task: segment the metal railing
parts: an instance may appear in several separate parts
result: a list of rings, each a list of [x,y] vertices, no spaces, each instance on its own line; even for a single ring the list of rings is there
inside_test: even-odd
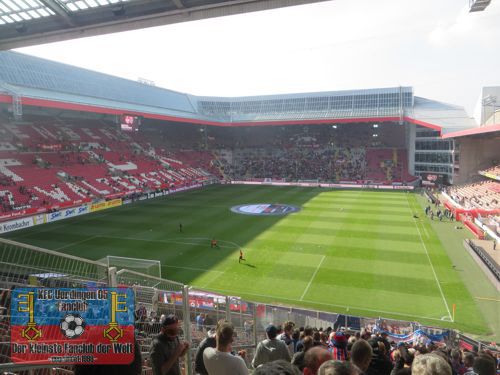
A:
[[[160,317],[164,314],[175,314],[182,324],[182,338],[191,344],[191,348],[182,363],[186,375],[193,374],[195,354],[200,342],[206,337],[208,330],[213,329],[220,319],[226,319],[234,324],[236,335],[233,350],[245,349],[247,353],[247,365],[250,366],[256,344],[265,337],[265,328],[270,323],[280,325],[287,321],[293,321],[297,327],[303,326],[357,329],[379,325],[396,333],[409,333],[417,328],[426,329],[433,334],[442,332],[442,328],[432,327],[423,327],[415,323],[390,319],[357,317],[325,312],[248,301],[235,296],[217,294],[186,286],[180,283],[124,269],[117,272],[115,267],[108,268],[105,264],[0,238],[0,374],[4,371],[16,372],[27,370],[32,371],[33,366],[24,367],[11,363],[9,326],[10,318],[10,292],[12,288],[24,286],[43,287],[113,287],[128,286],[134,290],[136,305],[136,338],[140,345],[145,365],[143,369],[144,374],[151,372],[148,362],[148,355],[152,340],[160,331]],[[34,367],[48,369],[49,373],[68,373],[72,368],[58,368],[49,365]]]

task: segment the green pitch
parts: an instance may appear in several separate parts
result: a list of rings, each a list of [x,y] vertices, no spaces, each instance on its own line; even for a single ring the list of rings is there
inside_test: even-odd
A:
[[[250,300],[308,307],[325,311],[416,321],[432,325],[458,328],[464,331],[485,334],[491,331],[459,272],[454,268],[435,230],[423,213],[417,195],[400,192],[325,190],[314,188],[252,186],[214,186],[208,188],[155,199],[12,233],[4,237],[31,244],[96,260],[110,255],[161,260],[163,277],[205,289],[244,297]],[[249,216],[231,212],[230,207],[246,203],[285,203],[301,207],[302,211],[286,216]],[[218,239],[219,249],[210,249],[211,238]],[[239,249],[244,252],[246,262],[238,263]],[[455,321],[451,323],[453,303],[457,306]],[[456,248],[462,257],[470,257],[463,248]],[[183,233],[179,232],[179,222],[183,227]],[[414,220],[413,213],[420,217]]]

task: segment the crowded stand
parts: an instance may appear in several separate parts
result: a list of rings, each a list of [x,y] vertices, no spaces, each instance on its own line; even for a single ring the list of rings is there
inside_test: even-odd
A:
[[[147,190],[155,190],[189,185],[209,178],[242,179],[268,178],[296,180],[347,181],[357,183],[408,183],[417,179],[408,173],[407,153],[404,147],[404,128],[391,125],[350,124],[346,126],[299,126],[232,129],[203,128],[191,125],[158,127],[153,123],[141,128],[141,132],[122,132],[115,124],[87,120],[69,121],[38,119],[22,124],[12,124],[5,120],[0,126],[1,141],[0,146],[0,212],[5,213],[27,209],[44,209],[103,198],[108,199]]]
[[[407,183],[417,179],[408,172],[408,161],[404,143],[404,130],[393,125],[379,125],[349,124],[350,125],[281,127],[231,130],[228,135],[215,135],[213,142],[225,176],[231,179],[260,179],[264,178],[298,180],[345,181],[364,183]]]
[[[64,125],[54,124],[14,125],[5,123],[0,125],[2,140],[0,147],[0,212],[4,213],[31,208],[47,208],[59,205],[105,198],[112,198],[147,190],[166,189],[188,185],[211,178],[213,173],[218,173],[218,169],[211,166],[212,155],[208,152],[192,151],[175,152],[155,147],[144,137],[136,134],[127,135],[112,126],[99,126],[86,124]]]
[[[445,190],[453,200],[465,209],[481,209],[490,210],[499,209],[500,205],[499,201],[500,197],[500,183],[490,180],[486,180],[480,182],[450,187]]]

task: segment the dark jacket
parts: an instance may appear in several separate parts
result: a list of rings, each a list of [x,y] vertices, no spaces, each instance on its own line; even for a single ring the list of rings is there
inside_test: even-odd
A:
[[[203,353],[206,348],[210,347],[215,348],[216,346],[216,338],[214,337],[208,337],[201,341],[196,353],[195,358],[195,373],[198,374],[204,375],[208,375],[208,373],[205,367],[203,359]]]
[[[180,343],[178,337],[171,338],[163,334],[159,334],[153,341],[150,352],[150,358],[154,375],[181,375],[179,360],[175,361],[173,365],[169,371],[165,374],[161,374],[161,367],[167,360],[173,356],[177,349],[177,347]]]

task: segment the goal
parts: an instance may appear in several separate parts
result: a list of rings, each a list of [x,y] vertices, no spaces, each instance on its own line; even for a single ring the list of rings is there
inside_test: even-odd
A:
[[[144,259],[127,257],[113,256],[107,256],[97,261],[104,264],[108,267],[116,267],[118,271],[122,269],[125,269],[161,278],[161,262],[157,260]]]

